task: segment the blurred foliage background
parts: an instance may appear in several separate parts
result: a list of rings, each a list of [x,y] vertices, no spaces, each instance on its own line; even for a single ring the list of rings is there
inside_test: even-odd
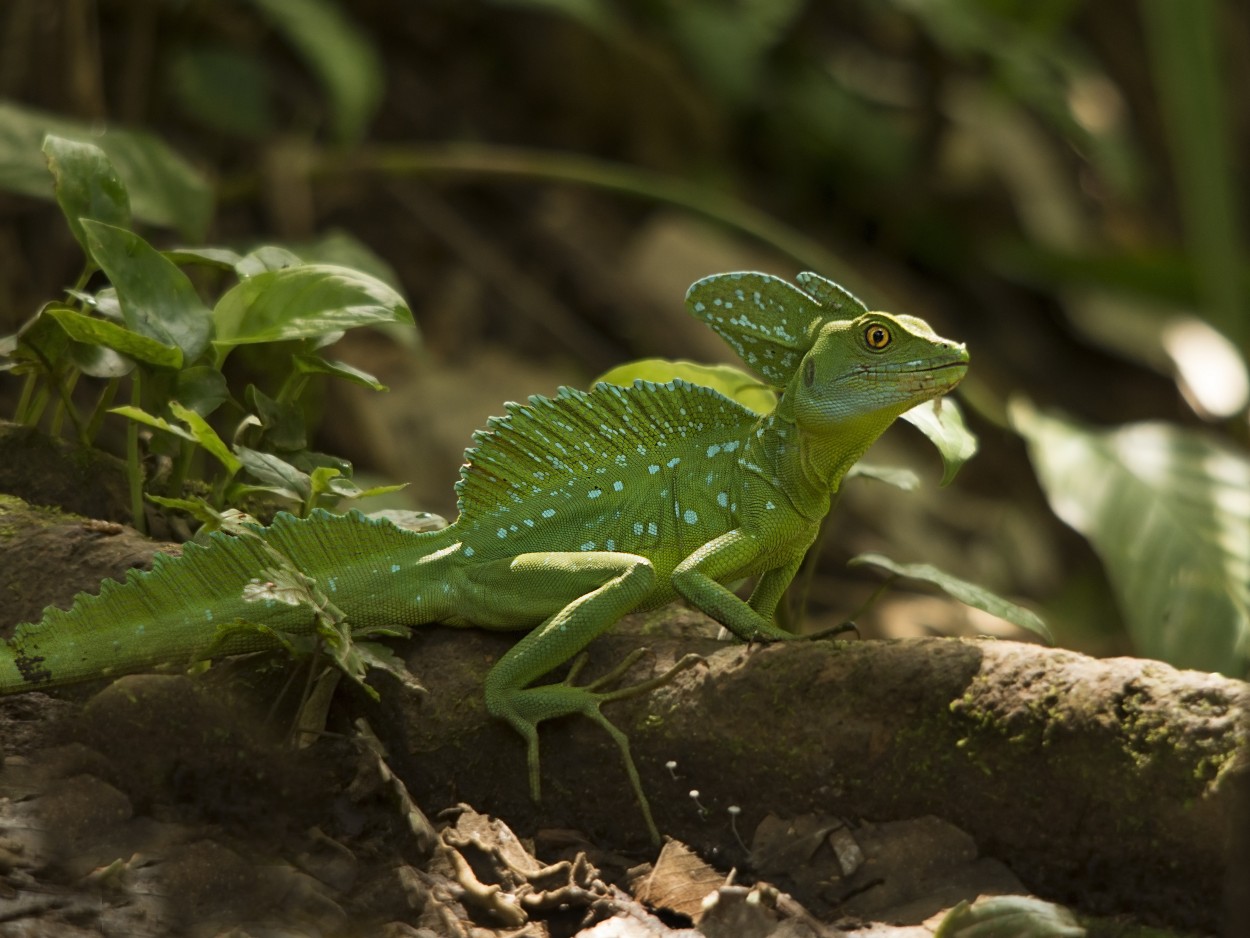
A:
[[[863,479],[848,487],[811,589],[816,624],[838,622],[877,588],[871,573],[844,570],[847,556],[877,548],[906,561],[929,561],[1042,609],[1061,644],[1100,653],[1133,652],[1242,675],[1250,655],[1250,480],[1245,359],[1250,351],[1243,178],[1250,120],[1240,92],[1250,86],[1250,7],[1213,0],[858,0],[433,0],[401,4],[373,0],[7,0],[0,24],[0,330],[9,332],[75,279],[82,259],[40,178],[42,130],[69,124],[125,150],[124,128],[154,134],[187,162],[142,210],[144,184],[169,179],[140,139],[130,159],[109,149],[154,244],[282,242],[296,252],[361,267],[396,283],[408,297],[422,335],[351,334],[341,352],[392,386],[384,400],[337,388],[323,401],[322,445],[385,478],[409,481],[416,506],[454,514],[451,484],[468,434],[507,399],[579,383],[628,358],[662,355],[731,362],[732,355],[681,310],[685,286],[709,272],[749,267],[785,276],[811,268],[845,284],[872,306],[913,313],[969,344],[974,366],[961,394],[983,449],[949,489],[937,492],[937,461],[912,431],[895,429],[882,443],[886,459],[919,465],[927,486],[907,495]],[[868,634],[1012,632],[926,595],[895,592],[860,623]]]

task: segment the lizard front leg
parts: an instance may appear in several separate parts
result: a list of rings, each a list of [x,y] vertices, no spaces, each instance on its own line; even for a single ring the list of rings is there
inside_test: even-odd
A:
[[[687,600],[725,626],[742,640],[785,639],[795,636],[773,623],[771,616],[778,600],[798,568],[798,563],[789,561],[764,572],[750,604],[743,600],[722,584],[722,580],[731,580],[754,568],[759,570],[761,558],[767,554],[766,546],[755,537],[740,529],[735,529],[706,543],[676,566],[671,577],[673,587]]]
[[[603,716],[599,708],[606,702],[649,691],[700,659],[688,655],[662,676],[640,684],[605,692],[597,689],[622,673],[629,660],[607,677],[584,687],[571,685],[572,674],[562,683],[529,686],[545,674],[577,656],[590,642],[651,594],[657,580],[651,562],[642,556],[612,552],[556,552],[523,554],[488,571],[474,570],[479,587],[493,591],[492,604],[506,605],[512,592],[530,603],[535,595],[549,598],[557,612],[526,635],[495,664],[484,682],[487,711],[511,725],[526,742],[531,791],[536,801],[540,795],[538,722],[557,717],[579,713],[601,726],[616,742],[652,839],[658,843],[659,837],[625,734]]]

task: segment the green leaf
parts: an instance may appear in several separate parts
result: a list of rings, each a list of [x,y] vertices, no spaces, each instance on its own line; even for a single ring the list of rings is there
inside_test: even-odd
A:
[[[1027,896],[992,896],[969,903],[964,899],[946,914],[934,933],[934,938],[1083,938],[1087,933],[1070,910],[1065,907]]]
[[[311,490],[311,480],[309,475],[302,472],[284,460],[274,455],[239,446],[236,452],[244,468],[253,476],[262,482],[286,493],[295,493],[295,497],[302,500],[309,497]]]
[[[16,334],[4,338],[1,352],[15,361],[15,373],[51,374],[58,370],[71,343],[64,329],[59,326],[54,318],[45,314],[53,307],[48,305],[20,327]]]
[[[54,197],[42,148],[46,135],[94,144],[104,151],[129,194],[130,210],[134,218],[151,224],[174,228],[190,241],[202,238],[214,210],[211,187],[191,165],[156,137],[146,133],[113,129],[101,132],[96,125],[0,101],[0,189],[46,199]]]
[[[206,364],[182,369],[176,375],[174,397],[185,406],[206,417],[211,414],[222,404],[230,399],[229,389],[225,377],[216,369]]]
[[[338,140],[346,142],[356,141],[362,136],[380,101],[384,83],[382,64],[369,39],[344,13],[344,8],[328,0],[252,0],[306,61],[325,87],[331,102],[334,134]]]
[[[1062,416],[1042,413],[1025,402],[1014,402],[1010,411],[1013,426],[1028,442],[1030,457],[1053,510],[1062,520],[1087,537],[1104,564],[1139,653],[1181,666],[1244,677],[1250,657],[1250,456],[1202,434],[1163,423],[1138,423],[1111,430],[1092,429]]]
[[[197,442],[196,438],[192,432],[133,405],[123,405],[109,409],[109,413],[116,414],[170,434],[190,442]]]
[[[714,389],[756,413],[762,414],[772,410],[776,404],[777,396],[774,390],[746,371],[727,364],[708,365],[682,360],[651,358],[622,364],[599,376],[592,384],[601,383],[628,386],[639,380],[663,384],[677,379]]]
[[[145,499],[164,508],[183,511],[189,514],[201,523],[203,527],[197,531],[197,536],[201,530],[207,533],[216,528],[220,514],[205,501],[199,498],[185,499],[146,494]]]
[[[857,556],[848,561],[849,566],[873,565],[897,576],[924,581],[939,588],[952,597],[974,608],[982,610],[1038,635],[1049,644],[1053,644],[1053,637],[1042,619],[1033,612],[1003,598],[980,586],[950,575],[931,565],[921,563],[901,564],[875,553],[865,553]]]
[[[240,469],[241,463],[200,415],[175,402],[170,402],[171,414],[188,425],[186,429],[132,405],[125,405],[113,408],[109,412],[122,416],[200,446],[222,464],[232,477]]]
[[[276,271],[291,267],[301,266],[304,262],[301,258],[286,248],[274,245],[265,245],[251,251],[235,263],[235,269],[240,280],[245,279],[267,271]]]
[[[94,378],[107,379],[124,377],[132,372],[136,366],[135,360],[103,345],[96,345],[73,342],[69,348],[68,353],[75,367],[85,374]]]
[[[295,253],[307,263],[326,264],[348,267],[371,275],[397,290],[401,289],[400,278],[392,266],[366,244],[348,232],[331,230],[314,241],[298,243],[290,246]]]
[[[211,335],[212,324],[209,312],[200,299],[189,279],[172,263],[136,234],[127,230],[85,219],[83,225],[92,256],[107,275],[116,291],[128,328],[163,343],[179,347],[188,362],[194,361],[206,348]]]
[[[89,250],[80,219],[87,218],[123,227],[129,227],[131,215],[129,197],[124,184],[103,150],[94,145],[49,135],[44,140],[43,147],[54,182],[55,197],[76,239],[88,254]]]
[[[373,486],[363,489],[356,485],[352,480],[339,478],[332,481],[330,487],[333,492],[341,498],[356,499],[370,498],[392,494],[403,490],[408,487],[408,483],[389,484]]]
[[[341,378],[376,391],[385,391],[389,389],[383,385],[373,376],[344,362],[330,361],[315,355],[296,354],[292,359],[293,365],[298,372],[309,374],[324,374]]]
[[[891,466],[881,466],[861,461],[854,464],[848,472],[845,478],[852,478],[858,476],[869,478],[895,487],[908,492],[917,490],[920,485],[920,480],[916,473],[909,469]]]
[[[231,249],[211,247],[178,247],[162,252],[164,256],[173,263],[179,266],[190,265],[196,265],[212,267],[225,270],[234,270],[242,260],[242,256]]]
[[[135,359],[160,367],[179,368],[183,362],[183,353],[179,348],[171,346],[107,320],[83,314],[72,309],[61,307],[52,307],[45,310],[46,314],[56,321],[70,338],[77,342],[109,348]]]
[[[172,414],[188,426],[196,442],[207,452],[222,464],[230,475],[234,475],[242,466],[241,460],[235,456],[224,442],[201,415],[175,401],[171,401],[169,405]]]
[[[940,484],[944,486],[950,483],[964,463],[976,453],[978,446],[977,438],[967,428],[961,411],[953,399],[946,397],[928,401],[902,414],[901,418],[915,426],[935,445],[942,457],[944,468],[943,477]]]
[[[219,301],[213,313],[217,331],[215,343],[221,359],[236,345],[312,338],[359,326],[391,322],[412,323],[412,316],[401,295],[379,280],[357,271],[328,265],[305,265],[258,273],[229,290]]]
[[[265,449],[290,452],[304,449],[307,445],[307,432],[303,408],[298,401],[279,401],[266,395],[254,385],[247,385],[244,396],[247,407],[259,420],[261,433],[248,438],[255,444],[263,441]]]

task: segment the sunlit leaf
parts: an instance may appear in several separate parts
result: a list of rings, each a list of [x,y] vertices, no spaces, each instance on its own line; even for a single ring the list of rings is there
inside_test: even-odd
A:
[[[203,417],[199,414],[175,401],[171,401],[169,405],[172,414],[187,425],[197,443],[226,468],[231,475],[237,472],[242,466],[240,459],[235,456]]]
[[[301,266],[304,262],[302,258],[286,248],[275,245],[264,245],[254,249],[235,262],[235,270],[240,279],[246,279],[260,273],[285,269],[291,267]]]
[[[371,275],[397,290],[401,289],[401,282],[393,266],[357,237],[345,231],[332,230],[313,241],[290,245],[290,249],[307,263],[326,264],[352,268]]]
[[[126,228],[130,223],[130,200],[124,184],[103,150],[93,144],[48,135],[44,141],[43,147],[54,182],[55,197],[73,233],[85,252],[90,252],[80,219],[87,218]]]
[[[161,140],[144,132],[109,129],[103,131],[96,125],[0,101],[0,188],[40,198],[53,199],[53,189],[41,145],[48,134],[71,140],[94,144],[104,151],[128,192],[132,217],[148,223],[175,228],[189,240],[201,239],[213,212],[212,190],[200,174]]]
[[[233,270],[242,259],[241,255],[230,249],[215,247],[178,247],[162,252],[166,258],[176,265],[198,265],[227,270]]]
[[[187,361],[194,361],[206,348],[211,335],[212,325],[210,315],[190,281],[175,265],[133,232],[85,219],[82,223],[92,256],[108,276],[116,292],[128,328],[165,344],[179,347]]]
[[[777,395],[773,389],[748,372],[730,365],[705,365],[683,360],[652,358],[622,364],[599,376],[593,383],[605,383],[630,387],[637,379],[662,384],[677,379],[714,389],[758,414],[766,413],[776,405]]]
[[[961,410],[951,398],[938,398],[924,403],[904,413],[901,418],[916,427],[935,445],[942,457],[944,468],[943,477],[940,484],[944,486],[950,483],[964,463],[976,453],[978,445],[977,437],[967,429]]]
[[[1060,518],[1087,537],[1104,563],[1139,653],[1177,665],[1244,676],[1250,656],[1250,457],[1203,434],[1162,423],[1138,423],[1111,430],[1095,430],[1058,415],[1045,414],[1020,401],[1011,407],[1012,424],[1028,443],[1030,456],[1053,510]]]
[[[172,423],[133,405],[124,405],[112,408],[109,412],[162,431],[190,442],[196,442],[196,438],[190,430]]]
[[[945,915],[934,933],[934,938],[1083,938],[1087,933],[1070,910],[1062,906],[1029,896],[991,896],[972,903],[961,901]]]
[[[1173,364],[1177,382],[1188,402],[1197,413],[1207,418],[1226,419],[1245,409],[1250,398],[1250,380],[1246,363],[1236,346],[1226,337],[1204,321],[1191,316],[1170,319],[1162,330],[1162,344]]]
[[[845,478],[864,477],[896,487],[904,491],[914,491],[919,488],[920,480],[916,473],[909,469],[891,466],[883,466],[870,463],[866,463],[861,460],[853,465],[847,473]]]
[[[328,333],[365,325],[391,322],[412,323],[412,315],[402,297],[386,284],[361,272],[328,265],[306,265],[255,274],[230,290],[220,299],[213,313],[217,328],[215,344],[220,358],[236,345],[318,337]]]
[[[1053,637],[1042,619],[1031,611],[1007,600],[980,586],[950,575],[929,564],[918,563],[902,564],[876,553],[867,553],[856,556],[847,562],[851,566],[872,565],[885,570],[897,576],[924,581],[938,587],[952,597],[972,607],[986,612],[1036,634],[1053,645]]]

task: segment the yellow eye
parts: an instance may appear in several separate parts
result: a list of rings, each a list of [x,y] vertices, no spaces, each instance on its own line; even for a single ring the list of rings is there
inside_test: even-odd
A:
[[[879,323],[873,323],[866,328],[864,334],[864,340],[870,349],[879,351],[884,349],[889,346],[892,340],[892,335],[888,327]]]

